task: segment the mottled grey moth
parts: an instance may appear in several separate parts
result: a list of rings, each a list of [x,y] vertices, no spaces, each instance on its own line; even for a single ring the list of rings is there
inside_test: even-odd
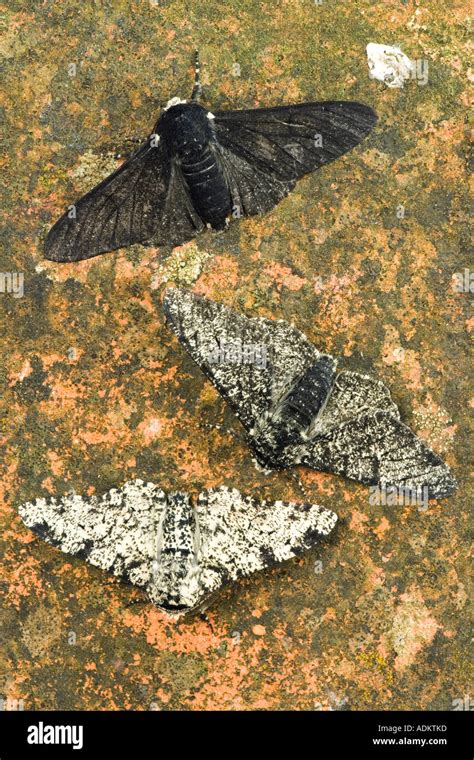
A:
[[[338,520],[335,513],[314,504],[302,503],[261,501],[224,487],[202,491],[194,508],[189,496],[183,493],[166,493],[154,484],[136,480],[125,483],[122,488],[110,490],[101,497],[81,497],[74,494],[58,499],[41,499],[19,506],[19,513],[25,524],[44,540],[68,554],[74,555],[143,589],[154,604],[171,615],[176,616],[204,607],[207,601],[222,585],[274,565],[301,554],[331,532]]]
[[[298,178],[327,164],[353,148],[371,131],[377,119],[371,107],[356,102],[330,101],[246,110],[212,112],[197,102],[201,91],[197,62],[195,87],[189,102],[175,98],[170,100],[143,145],[113,173],[69,208],[50,230],[45,245],[45,255],[49,260],[70,262],[85,259],[135,243],[159,245],[179,245],[193,238],[204,228],[224,229],[230,219],[267,212],[292,190]]]
[[[222,305],[184,290],[168,289],[165,294],[164,307],[168,323],[188,352],[233,409],[245,429],[248,442],[259,464],[266,469],[305,465],[318,470],[333,472],[369,484],[387,488],[399,487],[419,491],[426,488],[430,498],[448,496],[455,489],[456,483],[447,465],[400,420],[398,409],[384,383],[362,374],[346,371],[336,374],[336,360],[330,355],[320,353],[304,334],[285,321],[245,317]],[[249,346],[260,350],[255,355],[265,354],[265,361],[239,361],[241,355],[249,356]]]

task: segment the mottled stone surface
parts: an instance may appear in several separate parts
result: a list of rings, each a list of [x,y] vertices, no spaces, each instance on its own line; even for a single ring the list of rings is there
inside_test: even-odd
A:
[[[1,44],[6,64],[6,87],[2,97],[7,126],[8,152],[3,173],[8,189],[0,273],[24,273],[24,295],[0,292],[2,336],[0,440],[0,698],[23,699],[25,709],[329,709],[406,708],[449,709],[469,692],[466,553],[468,516],[468,416],[473,403],[469,377],[470,293],[456,290],[457,274],[467,267],[467,196],[464,166],[467,94],[467,48],[466,3],[348,2],[302,0],[217,2],[12,2],[6,12],[7,30]],[[232,414],[165,327],[160,305],[164,284],[183,284],[245,313],[293,320],[320,349],[342,357],[340,367],[379,376],[390,388],[406,422],[449,462],[460,485],[457,495],[423,509],[371,505],[365,486],[308,470],[298,472],[312,501],[336,510],[342,522],[324,546],[273,571],[246,580],[225,591],[209,608],[209,619],[173,623],[147,603],[131,605],[138,592],[38,541],[23,525],[16,512],[19,502],[70,490],[97,494],[136,476],[191,493],[223,484],[270,499],[302,499],[297,483],[286,472],[267,475],[255,469]],[[113,152],[127,150],[126,138],[148,133],[160,108],[172,95],[189,96],[192,78],[189,63],[195,46],[201,51],[207,105],[217,109],[320,99],[358,99],[376,108],[381,121],[360,148],[299,183],[295,191],[267,216],[233,224],[226,234],[205,234],[175,252],[137,247],[74,265],[53,264],[42,259],[43,236],[63,208],[117,164]],[[428,84],[408,81],[400,90],[369,78],[365,47],[370,41],[398,45],[410,58],[429,62]]]

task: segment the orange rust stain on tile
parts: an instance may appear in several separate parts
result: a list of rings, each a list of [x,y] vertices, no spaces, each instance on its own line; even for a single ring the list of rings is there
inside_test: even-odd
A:
[[[299,276],[295,275],[289,267],[279,264],[276,262],[271,262],[264,265],[263,272],[273,283],[278,288],[285,287],[292,291],[297,292],[305,285],[305,279]]]
[[[373,532],[378,536],[379,540],[383,540],[385,536],[386,532],[390,530],[390,523],[384,515],[380,521],[377,527]]]
[[[412,390],[423,389],[430,380],[423,371],[415,351],[404,347],[398,331],[391,325],[387,325],[385,341],[383,351],[383,361],[390,366],[395,364],[399,366],[401,375],[406,382],[408,388]]]
[[[39,599],[45,596],[46,590],[43,584],[43,577],[40,564],[32,556],[28,556],[15,568],[11,572],[6,580],[8,591],[7,591],[9,603],[15,607],[19,608],[23,600],[28,599],[35,595]]]
[[[207,622],[197,621],[187,625],[176,622],[170,621],[166,614],[155,608],[151,608],[138,615],[129,611],[123,613],[123,623],[130,628],[137,634],[144,636],[148,644],[159,650],[169,650],[179,653],[197,653],[203,655],[218,647],[222,640],[224,629],[211,618],[211,627]]]
[[[354,511],[351,516],[349,528],[357,533],[364,533],[366,529],[365,524],[369,521],[367,515],[359,511]]]
[[[231,299],[238,284],[239,272],[239,265],[235,257],[216,256],[207,271],[202,274],[196,283],[195,290],[196,293],[221,301],[226,299]]]
[[[166,418],[154,417],[148,417],[137,427],[142,436],[145,443],[148,444],[154,440],[159,439],[168,438],[172,436],[173,434],[174,421]]]

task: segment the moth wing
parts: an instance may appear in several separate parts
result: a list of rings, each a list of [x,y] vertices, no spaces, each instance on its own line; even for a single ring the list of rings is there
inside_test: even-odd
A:
[[[363,412],[332,426],[327,432],[320,432],[309,442],[300,448],[300,455],[296,461],[315,469],[343,475],[366,484],[377,485],[383,488],[397,487],[419,492],[426,487],[430,498],[440,498],[451,494],[457,486],[448,466],[390,410]]]
[[[299,555],[313,546],[332,531],[337,521],[337,514],[314,504],[286,502],[262,502],[251,497],[245,497],[235,489],[222,488],[211,489],[200,494],[196,508],[200,539],[201,582],[205,588],[214,589],[223,583],[272,566]]]
[[[173,165],[162,142],[153,147],[149,140],[127,161],[74,204],[55,224],[50,230],[45,243],[45,258],[55,261],[66,262],[82,260],[135,243],[148,242],[153,235],[157,233],[157,244],[169,243],[174,245],[183,243],[193,237],[203,227],[202,220],[189,210],[190,200],[184,193],[179,169]]]
[[[226,170],[234,204],[250,215],[261,213],[270,209],[290,191],[298,178],[336,159],[360,143],[375,125],[377,118],[372,108],[359,103],[347,101],[327,101],[277,107],[235,111],[216,112],[214,122],[216,136],[222,151],[222,162]]]
[[[239,146],[234,144],[233,148],[220,146],[220,151],[217,157],[226,179],[232,200],[234,214],[238,216],[262,214],[270,210],[282,200],[295,186],[296,180],[290,179],[286,180],[278,178],[275,173],[252,162],[249,156],[244,157],[238,153]]]
[[[398,408],[392,399],[389,389],[380,381],[369,376],[354,372],[342,371],[336,377],[326,403],[316,422],[316,428],[325,432],[332,427],[351,420],[355,417],[364,413],[379,411],[388,411],[394,416],[398,418],[399,414]]]
[[[204,227],[204,223],[194,208],[179,165],[173,160],[171,168],[171,177],[166,201],[162,212],[157,217],[156,226],[150,238],[147,242],[156,245],[180,245],[196,236]]]
[[[74,494],[58,499],[41,499],[20,505],[19,513],[26,526],[48,543],[68,554],[84,559],[91,564],[122,578],[140,587],[146,586],[150,579],[151,563],[156,555],[156,534],[166,499],[164,492],[152,484],[139,481],[127,482],[121,489],[112,489],[101,497],[81,497]]]
[[[167,322],[187,351],[229,404],[247,430],[251,430],[266,412],[270,410],[295,379],[322,356],[303,334],[287,322],[256,318],[248,318],[223,305],[187,291],[171,288],[166,291],[163,304]],[[237,364],[230,361],[214,361],[221,347],[242,345],[246,350],[253,346],[256,354],[263,360]]]

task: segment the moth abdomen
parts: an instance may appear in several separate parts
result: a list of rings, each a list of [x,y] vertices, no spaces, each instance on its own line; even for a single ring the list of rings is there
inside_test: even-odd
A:
[[[276,455],[282,454],[285,448],[290,445],[299,444],[309,437],[310,431],[331,390],[335,375],[335,363],[333,357],[326,355],[322,355],[317,362],[306,369],[281,398],[270,413],[262,430],[261,440],[266,442],[265,448],[270,447]]]
[[[324,355],[317,362],[309,367],[300,377],[281,401],[276,415],[282,420],[287,418],[292,421],[295,428],[302,432],[308,429],[319,413],[329,394],[335,377],[335,363],[332,357]]]
[[[227,183],[211,146],[207,145],[186,156],[181,163],[182,172],[186,183],[195,209],[204,222],[214,228],[219,229],[224,227],[232,208],[231,198]]]

